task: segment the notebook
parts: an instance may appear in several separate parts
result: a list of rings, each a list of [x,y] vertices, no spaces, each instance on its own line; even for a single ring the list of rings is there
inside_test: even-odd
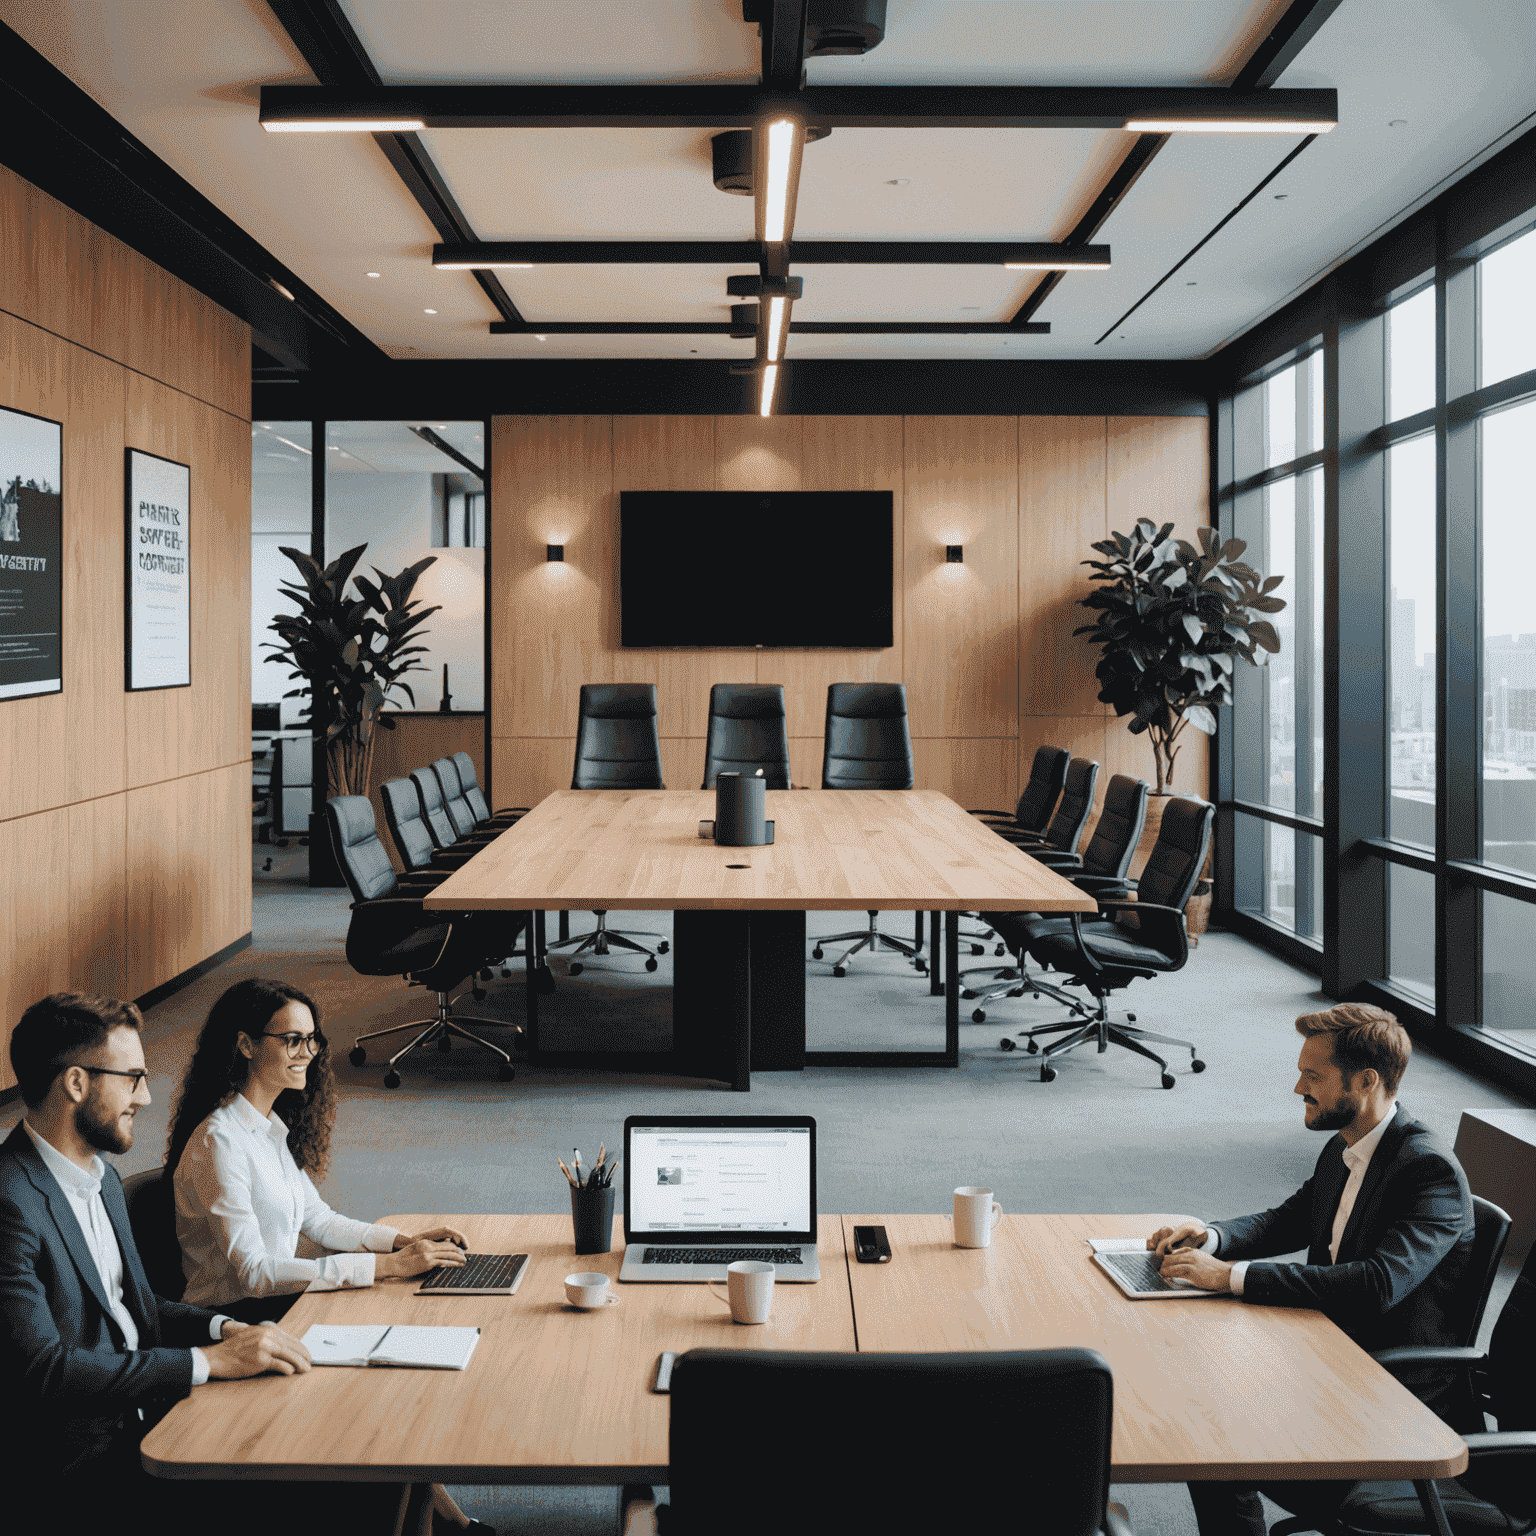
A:
[[[634,1116],[625,1121],[624,1169],[625,1257],[618,1279],[625,1282],[676,1283],[724,1279],[729,1264],[743,1258],[771,1261],[778,1282],[815,1282],[820,1276],[816,1244],[815,1120],[807,1116]]]
[[[314,1324],[302,1338],[315,1366],[383,1366],[459,1370],[465,1369],[481,1338],[479,1327],[376,1325],[338,1325]]]

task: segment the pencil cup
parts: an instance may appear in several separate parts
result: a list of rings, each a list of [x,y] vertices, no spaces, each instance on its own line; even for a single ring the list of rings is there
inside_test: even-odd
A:
[[[966,1186],[955,1189],[953,1204],[953,1223],[954,1241],[959,1247],[982,1248],[990,1246],[993,1230],[1002,1213],[1001,1205],[992,1199],[992,1190]]]
[[[610,1186],[590,1184],[583,1187],[571,1187],[570,1192],[574,1237],[574,1250],[577,1255],[610,1253],[615,1199],[615,1190]]]

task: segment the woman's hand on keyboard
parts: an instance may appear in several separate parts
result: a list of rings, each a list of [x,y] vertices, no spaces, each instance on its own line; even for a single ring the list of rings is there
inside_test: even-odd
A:
[[[391,1253],[377,1255],[375,1267],[375,1278],[414,1276],[440,1266],[462,1266],[465,1262],[465,1252],[452,1242],[424,1236],[407,1240],[407,1245]]]

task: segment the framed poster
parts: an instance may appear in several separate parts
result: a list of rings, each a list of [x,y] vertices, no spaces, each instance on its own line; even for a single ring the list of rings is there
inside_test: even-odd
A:
[[[9,408],[0,408],[0,700],[62,692],[62,424]]]
[[[190,686],[190,467],[131,447],[126,452],[127,574],[125,599],[127,683],[129,692]]]

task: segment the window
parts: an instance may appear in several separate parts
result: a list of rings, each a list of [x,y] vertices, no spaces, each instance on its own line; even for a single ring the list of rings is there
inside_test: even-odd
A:
[[[1501,247],[1479,263],[1479,384],[1486,386],[1536,368],[1536,229]]]
[[[278,640],[269,627],[277,613],[298,611],[279,589],[300,579],[298,570],[280,550],[290,547],[311,554],[312,427],[310,422],[263,421],[252,424],[252,555],[251,600],[252,656],[251,679],[253,705],[280,703],[280,724],[285,731],[301,727],[306,698],[285,699],[281,696],[299,685],[288,678],[288,668],[267,662],[266,644]]]
[[[1387,692],[1390,732],[1388,834],[1392,839],[1430,848],[1435,847],[1436,728],[1436,438],[1431,433],[1392,445],[1387,454],[1387,497],[1390,586],[1390,608]]]
[[[1399,303],[1389,311],[1386,335],[1388,354],[1387,381],[1387,421],[1398,421],[1433,408],[1436,402],[1435,288],[1430,285],[1413,297]]]

